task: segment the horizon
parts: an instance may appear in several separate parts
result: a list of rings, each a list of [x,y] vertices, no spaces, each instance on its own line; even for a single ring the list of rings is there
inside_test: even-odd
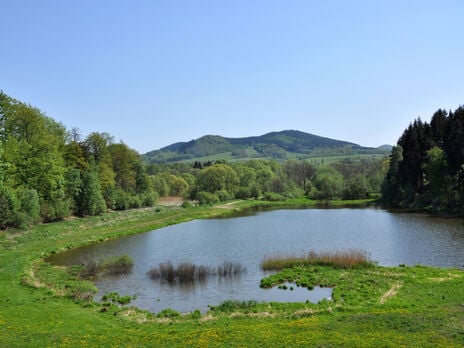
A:
[[[6,0],[1,4],[6,17],[0,23],[0,29],[4,34],[3,51],[0,57],[0,89],[13,98],[35,106],[67,128],[78,128],[84,136],[92,132],[106,132],[143,154],[177,142],[193,140],[210,133],[230,138],[262,135],[274,131],[293,129],[327,138],[338,139],[368,147],[394,145],[406,127],[419,116],[427,122],[437,109],[454,110],[463,104],[464,50],[461,45],[460,14],[464,13],[464,2],[450,0],[439,2],[426,1],[326,2],[296,0],[285,4],[275,1],[220,3],[212,1],[127,2],[117,1],[112,3],[85,1],[73,3],[48,0],[34,2]]]

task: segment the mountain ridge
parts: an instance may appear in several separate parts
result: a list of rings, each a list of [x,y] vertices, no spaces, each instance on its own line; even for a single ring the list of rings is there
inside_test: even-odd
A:
[[[150,151],[142,155],[148,163],[160,163],[202,159],[209,156],[222,156],[229,160],[241,160],[256,158],[265,158],[283,160],[292,158],[299,159],[309,158],[323,155],[327,156],[356,154],[361,153],[387,153],[386,149],[364,147],[354,143],[320,136],[296,130],[285,130],[269,132],[259,136],[254,136],[234,138],[225,137],[218,135],[207,135],[185,142],[177,142],[156,150]]]

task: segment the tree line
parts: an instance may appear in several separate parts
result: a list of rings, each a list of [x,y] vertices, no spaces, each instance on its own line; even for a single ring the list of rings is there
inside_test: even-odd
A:
[[[389,166],[382,189],[383,200],[389,204],[404,207],[429,207],[436,209],[457,210],[462,211],[464,200],[464,107],[459,107],[453,112],[439,109],[432,117],[430,123],[424,122],[419,118],[413,121],[403,133],[392,150],[389,162]]]
[[[14,99],[0,91],[0,228],[29,226],[36,223],[60,220],[72,215],[81,216],[102,214],[110,209],[121,210],[155,205],[160,197],[172,195],[199,201],[200,204],[209,204],[236,198],[262,198],[272,200],[306,196],[314,199],[355,198],[365,198],[371,193],[379,191],[387,166],[386,161],[373,158],[358,160],[347,160],[328,165],[316,165],[303,161],[290,160],[283,162],[272,160],[255,160],[229,163],[222,161],[199,163],[146,164],[138,153],[123,142],[115,142],[111,134],[94,132],[84,137],[75,129],[68,130],[60,123],[47,116],[37,108]]]
[[[91,133],[84,140],[76,129],[69,130],[36,108],[16,100],[0,91],[0,228],[23,226],[41,222],[60,220],[71,215],[83,216],[100,214],[110,209],[125,209],[133,207],[149,206],[155,204],[158,196],[153,189],[139,154],[123,143],[115,143],[113,137],[106,133]]]

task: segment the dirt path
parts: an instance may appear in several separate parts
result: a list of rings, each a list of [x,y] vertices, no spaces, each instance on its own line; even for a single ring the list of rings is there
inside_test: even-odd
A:
[[[389,299],[396,295],[399,289],[402,285],[402,282],[398,282],[394,284],[393,285],[387,292],[386,292],[382,295],[379,301],[380,304],[383,304]]]

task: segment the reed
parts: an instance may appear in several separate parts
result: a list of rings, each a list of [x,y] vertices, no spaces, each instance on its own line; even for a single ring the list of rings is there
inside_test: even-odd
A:
[[[133,267],[134,263],[131,257],[127,255],[121,255],[123,256],[113,257],[103,260],[100,265],[100,269],[107,275],[121,275],[130,273]]]
[[[224,261],[222,264],[216,267],[212,267],[205,265],[198,265],[188,262],[181,263],[175,266],[170,262],[161,263],[157,266],[152,267],[147,273],[152,280],[161,279],[170,282],[176,282],[183,283],[206,280],[209,277],[217,276],[218,277],[228,277],[237,276],[245,272],[246,268],[239,263]]]
[[[277,270],[301,266],[317,265],[324,266],[330,266],[334,268],[342,268],[346,269],[357,268],[364,268],[373,266],[373,262],[371,261],[367,252],[357,249],[348,249],[346,250],[324,251],[319,252],[311,251],[306,255],[301,256],[289,255],[279,255],[267,256],[261,263],[261,268],[266,271]]]
[[[242,273],[246,272],[246,269],[242,264],[234,262],[224,261],[221,265],[217,266],[217,273],[219,277],[228,277],[241,275]]]
[[[83,263],[83,267],[81,271],[79,272],[79,276],[84,279],[90,279],[96,277],[99,271],[99,264],[97,260],[93,259],[88,259]]]

